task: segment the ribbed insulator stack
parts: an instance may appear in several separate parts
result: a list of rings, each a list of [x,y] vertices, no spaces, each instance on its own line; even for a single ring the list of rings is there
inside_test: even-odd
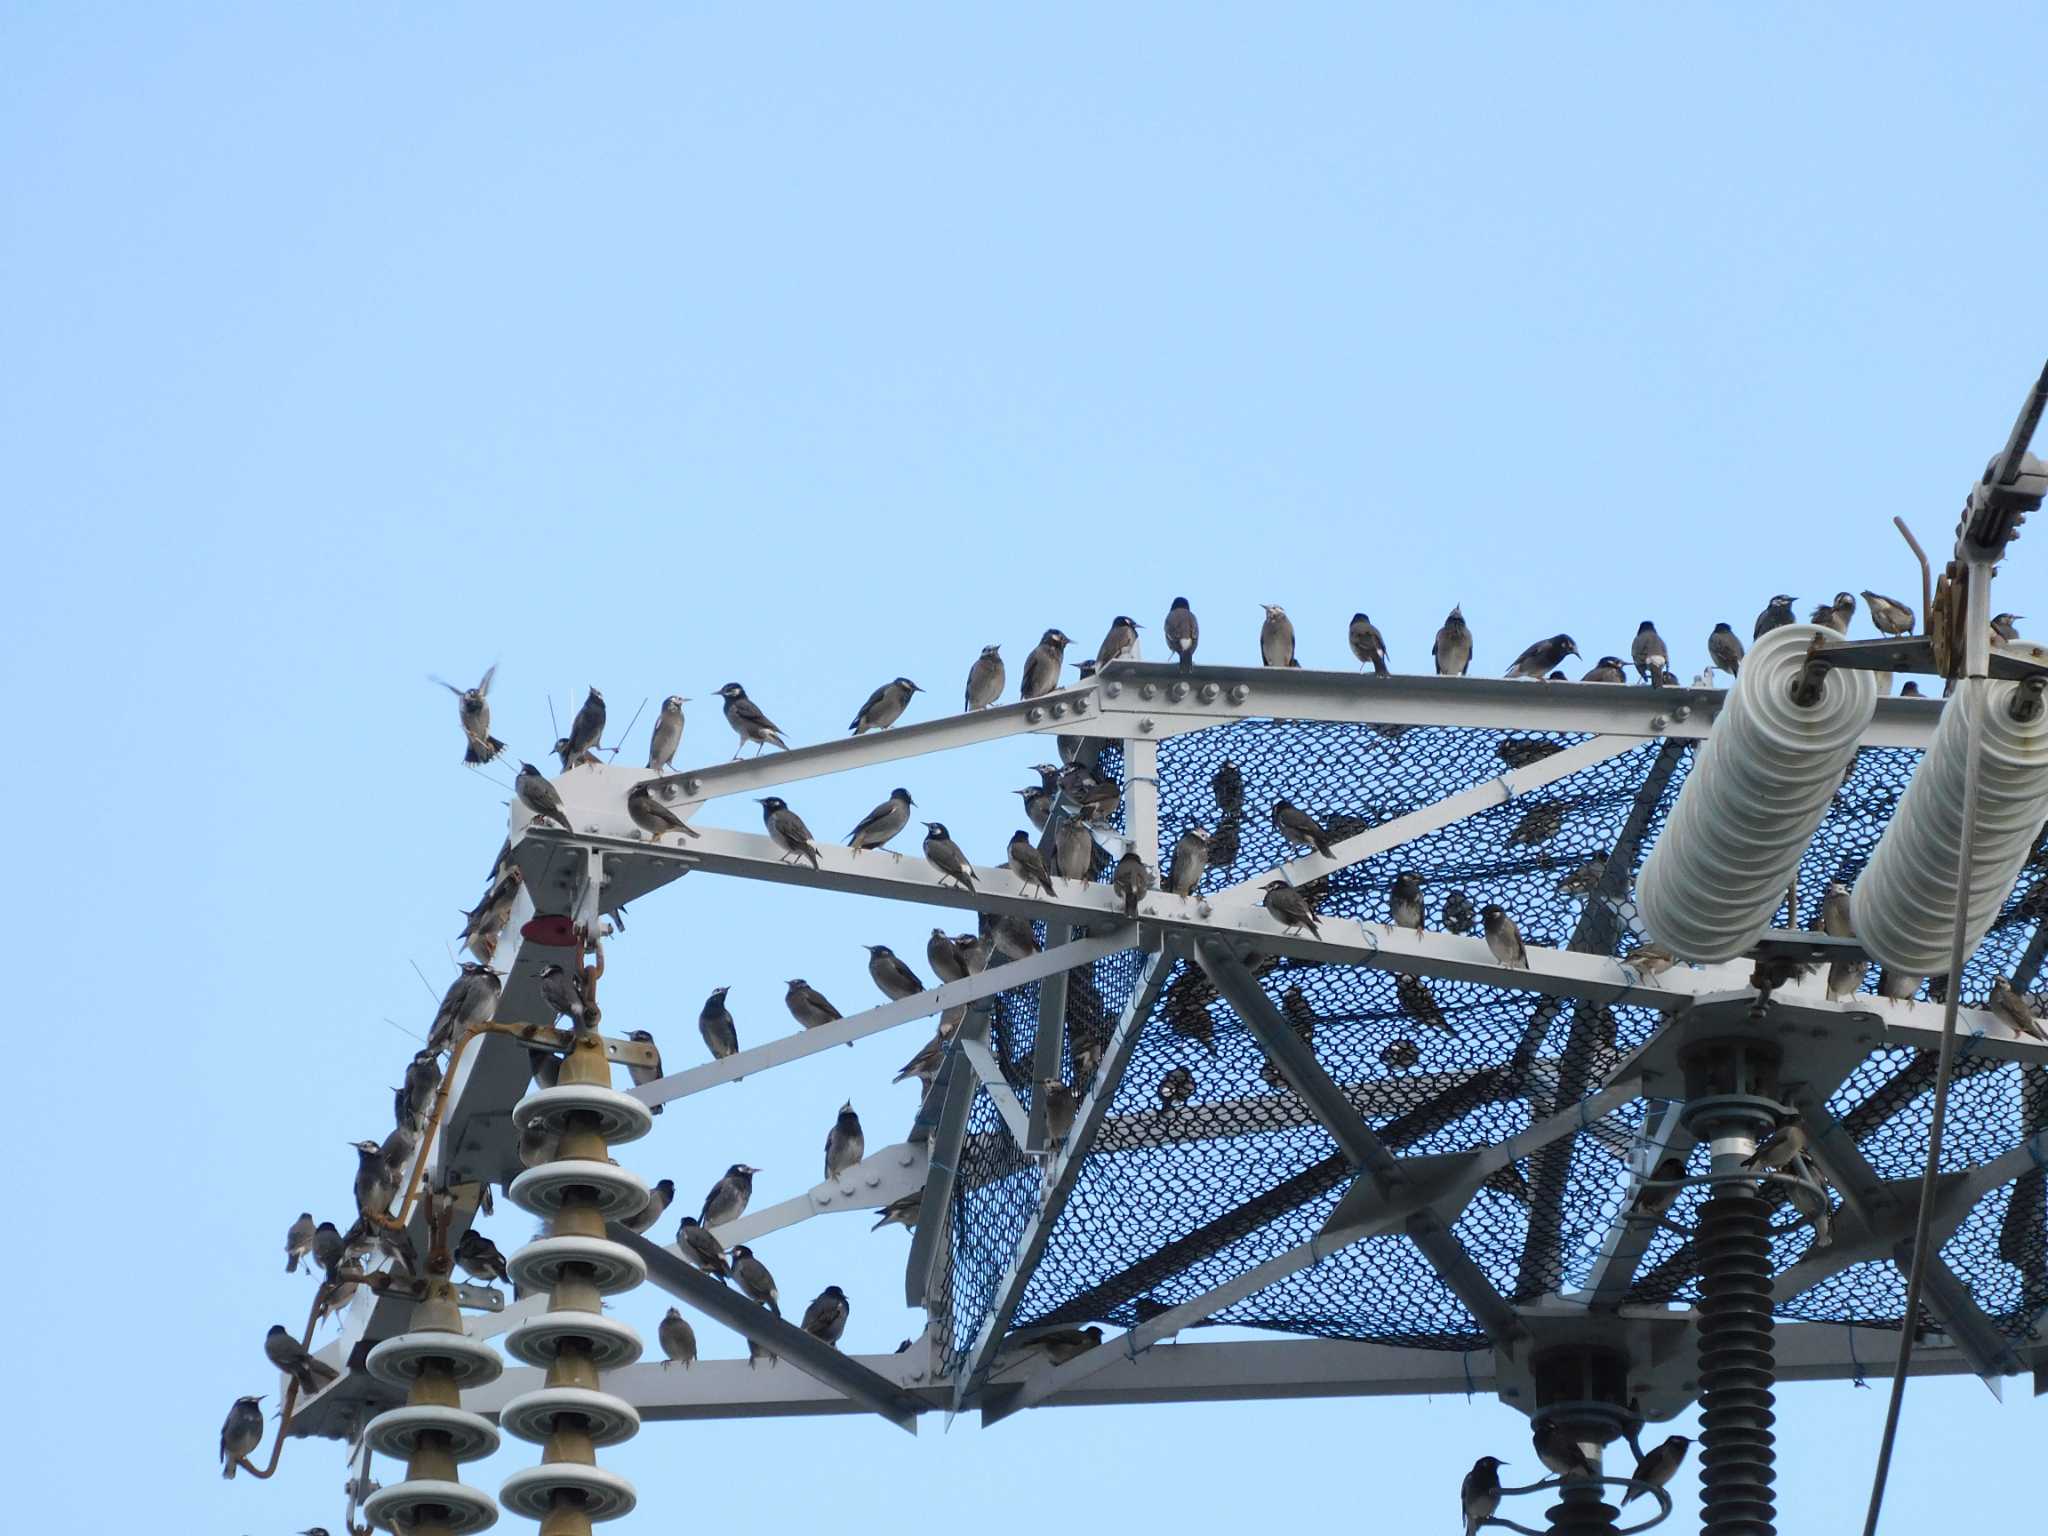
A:
[[[1684,960],[1707,963],[1729,960],[1745,952],[1768,925],[1875,711],[1876,683],[1869,671],[1828,671],[1808,703],[1799,697],[1811,645],[1841,643],[1833,631],[1810,625],[1788,625],[1769,632],[1752,649],[1637,883],[1637,902],[1648,935]]]
[[[1972,850],[1964,953],[1981,943],[2008,897],[2048,812],[2048,713],[2016,683],[1966,678],[1946,703],[1934,737],[1851,896],[1851,916],[1856,937],[1882,966],[1909,975],[1941,974],[1947,970],[1957,907],[1957,856],[1964,834],[1964,788],[1969,752],[1981,754],[1979,795],[1974,822],[1968,829]]]
[[[647,1107],[609,1087],[610,1068],[601,1042],[592,1035],[571,1048],[555,1087],[534,1092],[514,1107],[513,1120],[522,1133],[536,1124],[560,1139],[557,1159],[522,1172],[507,1191],[515,1204],[547,1219],[547,1232],[508,1260],[511,1277],[521,1288],[548,1292],[548,1312],[523,1322],[506,1336],[507,1351],[547,1372],[544,1386],[507,1402],[499,1419],[506,1432],[545,1445],[543,1464],[512,1474],[499,1489],[506,1508],[539,1520],[541,1536],[590,1536],[593,1523],[629,1513],[638,1497],[630,1481],[596,1465],[596,1448],[630,1439],[639,1431],[639,1415],[628,1402],[601,1389],[600,1372],[633,1363],[642,1351],[634,1329],[601,1314],[602,1298],[642,1284],[646,1269],[635,1254],[604,1236],[606,1220],[635,1215],[650,1199],[647,1185],[609,1160],[610,1145],[643,1137],[652,1125]]]
[[[427,1297],[416,1306],[409,1331],[375,1345],[366,1359],[367,1370],[380,1381],[407,1388],[407,1405],[378,1414],[365,1428],[365,1438],[374,1451],[406,1461],[405,1480],[378,1489],[366,1499],[363,1512],[372,1525],[410,1536],[456,1536],[493,1526],[498,1508],[487,1493],[458,1481],[458,1464],[490,1456],[500,1445],[499,1431],[484,1418],[460,1408],[461,1389],[488,1384],[502,1374],[503,1362],[489,1346],[465,1336],[453,1287],[444,1274],[429,1279]]]

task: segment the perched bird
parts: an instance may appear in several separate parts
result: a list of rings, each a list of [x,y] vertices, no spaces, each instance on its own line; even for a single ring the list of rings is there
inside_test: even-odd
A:
[[[883,994],[893,1001],[913,996],[928,989],[921,979],[886,945],[865,946],[870,955],[869,974]]]
[[[470,764],[479,764],[491,761],[503,750],[505,744],[490,735],[490,709],[487,696],[495,674],[495,663],[485,673],[476,688],[464,689],[438,678],[431,679],[457,696],[459,720],[467,742],[464,761]]]
[[[693,1329],[677,1308],[671,1306],[658,1324],[657,1337],[665,1358],[665,1364],[681,1362],[688,1369],[698,1357],[698,1345]]]
[[[1908,680],[1900,686],[1899,697],[1921,698],[1925,696],[1916,681]]]
[[[1785,1194],[1795,1209],[1814,1229],[1814,1248],[1831,1247],[1833,1208],[1824,1191],[1824,1180],[1817,1166],[1807,1157],[1802,1155],[1795,1158],[1786,1171],[1794,1176],[1794,1181],[1783,1186]]]
[[[757,753],[771,746],[787,750],[787,745],[779,729],[751,699],[740,683],[730,682],[716,691],[724,701],[723,710],[726,720],[739,737],[740,746],[733,755],[736,760],[748,744],[757,745]]]
[[[1193,896],[1199,887],[1207,866],[1210,844],[1208,833],[1201,826],[1191,826],[1181,833],[1172,850],[1164,885],[1167,892],[1184,897]]]
[[[1113,620],[1098,651],[1095,662],[1098,669],[1115,661],[1137,658],[1139,645],[1139,626],[1128,616],[1118,615]]]
[[[659,843],[665,833],[674,831],[689,839],[696,839],[701,835],[657,798],[652,781],[644,781],[634,785],[627,793],[626,804],[629,818],[635,826],[649,833],[652,842]]]
[[[778,1363],[779,1356],[758,1341],[749,1336],[748,1343],[749,1365],[750,1370],[755,1369],[760,1361],[764,1360],[772,1367]]]
[[[477,906],[465,914],[465,928],[461,936],[464,946],[478,961],[489,964],[524,884],[524,872],[516,865],[511,865],[491,886]]]
[[[1671,969],[1676,963],[1676,957],[1668,950],[1659,945],[1645,943],[1639,945],[1624,958],[1643,978],[1653,978]]]
[[[1742,1162],[1742,1167],[1764,1171],[1771,1171],[1785,1168],[1806,1152],[1809,1144],[1808,1134],[1802,1122],[1794,1120],[1785,1123],[1766,1136]]]
[[[654,1049],[655,1059],[651,1065],[633,1065],[629,1067],[629,1075],[635,1086],[645,1086],[662,1078],[664,1074],[658,1047],[651,1033],[644,1029],[636,1029],[629,1032],[627,1039]],[[653,1105],[650,1112],[657,1114],[661,1113],[662,1105]]]
[[[1094,820],[1113,814],[1119,805],[1120,789],[1114,780],[1103,778],[1085,764],[1077,763],[1061,771],[1059,778],[1060,789],[1076,804],[1083,819]]]
[[[221,1430],[220,1451],[224,1479],[233,1479],[238,1463],[250,1455],[261,1442],[265,1429],[260,1396],[244,1396],[238,1398],[230,1408]]]
[[[1899,601],[1866,589],[1861,594],[1871,621],[1881,634],[1894,637],[1909,635],[1913,632],[1916,620],[1914,610]]]
[[[705,1198],[699,1220],[703,1227],[715,1228],[732,1222],[744,1213],[752,1192],[753,1176],[762,1170],[736,1162],[714,1185]]]
[[[1620,659],[1611,655],[1601,657],[1597,663],[1582,676],[1581,681],[1591,683],[1625,684],[1627,677],[1626,668]]]
[[[360,1216],[369,1225],[382,1225],[388,1220],[389,1205],[396,1192],[395,1184],[378,1143],[365,1140],[354,1144],[359,1160],[353,1190]]]
[[[1460,1497],[1465,1536],[1475,1536],[1483,1523],[1494,1517],[1503,1496],[1497,1469],[1504,1464],[1499,1458],[1482,1455],[1474,1464],[1461,1483]]]
[[[1157,1086],[1157,1096],[1163,1111],[1169,1111],[1185,1105],[1191,1098],[1196,1085],[1192,1072],[1184,1065],[1172,1067],[1163,1077]]]
[[[1631,656],[1639,676],[1645,684],[1656,684],[1668,668],[1670,651],[1652,621],[1642,620],[1632,642]]]
[[[1333,847],[1329,834],[1313,816],[1293,805],[1289,800],[1283,798],[1275,801],[1270,814],[1271,823],[1291,846],[1310,847],[1325,858],[1333,857]]]
[[[1413,871],[1401,871],[1394,879],[1389,889],[1390,922],[1395,926],[1421,932],[1424,926],[1424,914],[1423,887],[1420,875]]]
[[[859,1117],[849,1101],[843,1104],[825,1140],[824,1159],[824,1182],[832,1182],[862,1161],[865,1154],[864,1135]]]
[[[914,1230],[921,1212],[923,1189],[896,1198],[877,1211],[878,1219],[870,1231],[877,1231],[888,1225],[899,1224],[910,1230]]]
[[[1878,989],[1879,995],[1890,1001],[1912,1000],[1927,979],[1923,976],[1892,971],[1889,967],[1880,970]]]
[[[1297,667],[1294,628],[1283,607],[1272,604],[1261,604],[1265,615],[1261,628],[1259,641],[1262,664],[1268,667]]]
[[[1396,998],[1404,1013],[1416,1022],[1445,1033],[1454,1033],[1436,998],[1426,982],[1420,978],[1406,973],[1399,973],[1396,980]]]
[[[1528,806],[1507,838],[1511,845],[1534,847],[1557,835],[1562,826],[1565,806],[1558,801],[1536,801]]]
[[[1163,631],[1168,650],[1176,657],[1181,668],[1185,670],[1192,665],[1199,639],[1199,625],[1185,597],[1175,597],[1164,622]]]
[[[1495,748],[1496,755],[1511,768],[1524,767],[1560,752],[1563,748],[1559,742],[1525,738],[1511,738],[1499,742]]]
[[[320,1222],[309,1241],[308,1252],[311,1262],[322,1270],[330,1281],[344,1261],[345,1244],[341,1233],[332,1222]]]
[[[1659,1160],[1649,1179],[1639,1187],[1633,1203],[1634,1214],[1647,1218],[1661,1218],[1669,1209],[1682,1189],[1686,1171],[1685,1157],[1672,1155]]]
[[[1077,882],[1087,881],[1095,864],[1096,846],[1090,826],[1083,818],[1068,817],[1061,820],[1054,828],[1054,857],[1059,876]]]
[[[1379,1060],[1390,1069],[1404,1070],[1413,1067],[1420,1062],[1420,1050],[1413,1041],[1400,1037],[1381,1049]]]
[[[964,980],[969,973],[966,959],[949,934],[935,926],[927,943],[927,960],[941,984]]]
[[[1053,1364],[1063,1364],[1100,1345],[1103,1339],[1102,1327],[1092,1325],[1084,1328],[1062,1328],[1038,1335],[1030,1341],[1032,1346],[1042,1347]]]
[[[592,686],[572,722],[566,741],[564,771],[585,761],[594,761],[606,720],[605,702],[599,690]]]
[[[535,977],[542,1000],[552,1009],[554,1018],[568,1018],[573,1029],[583,1030],[588,1017],[581,972],[570,973],[561,965],[552,963],[541,968]]]
[[[510,1278],[506,1258],[488,1237],[473,1227],[464,1231],[453,1251],[453,1262],[471,1277],[480,1281],[496,1280],[509,1284]]]
[[[1587,896],[1596,891],[1605,877],[1610,855],[1600,852],[1560,878],[1555,888],[1559,894],[1570,896]]]
[[[1509,678],[1541,678],[1560,665],[1565,657],[1579,655],[1575,641],[1567,634],[1560,633],[1532,643],[1520,654],[1504,675]]]
[[[945,824],[938,822],[925,822],[926,834],[922,845],[925,858],[945,879],[950,879],[964,889],[975,890],[976,883],[972,864],[953,840]]]
[[[2029,996],[2016,989],[2005,975],[1999,975],[1994,979],[1985,1004],[2016,1032],[2043,1041],[2048,1041],[2048,1036]]]
[[[1079,1096],[1075,1089],[1058,1079],[1049,1079],[1039,1084],[1044,1097],[1047,1139],[1052,1142],[1062,1142],[1072,1130],[1079,1105]]]
[[[1006,682],[1006,670],[1000,655],[1000,645],[985,645],[970,669],[965,685],[964,710],[970,712],[988,708],[1001,698]]]
[[[548,779],[530,763],[522,763],[514,782],[515,797],[538,819],[555,821],[566,830],[572,830],[559,793]]]
[[[672,769],[675,755],[681,744],[685,724],[683,706],[690,701],[682,696],[669,696],[664,700],[652,729],[647,767],[651,770],[666,772]]]
[[[1854,936],[1850,912],[1850,890],[1845,884],[1837,881],[1829,883],[1824,892],[1821,911],[1821,930],[1832,937],[1845,938]],[[1861,958],[1849,957],[1831,961],[1826,982],[1827,994],[1831,1000],[1844,1000],[1859,990],[1867,970],[1867,962]]]
[[[908,825],[910,811],[914,803],[907,790],[899,787],[893,790],[888,798],[863,817],[847,838],[847,846],[857,853],[883,847]]]
[[[1990,621],[1994,645],[2001,643],[2010,644],[2018,641],[2020,637],[2016,627],[2016,621],[2024,616],[2002,611]]]
[[[1554,1475],[1567,1479],[1584,1479],[1599,1475],[1580,1444],[1562,1425],[1551,1423],[1533,1435],[1533,1443],[1539,1461]]]
[[[828,1285],[806,1308],[801,1325],[804,1331],[828,1344],[837,1345],[844,1332],[850,1310],[848,1299],[842,1289],[836,1285]]]
[[[1436,674],[1440,676],[1466,676],[1472,655],[1473,645],[1472,634],[1462,614],[1461,606],[1454,606],[1435,636],[1432,651]]]
[[[1642,1455],[1630,1479],[1628,1491],[1622,1502],[1622,1507],[1654,1488],[1661,1489],[1667,1485],[1683,1463],[1692,1442],[1687,1436],[1673,1435]]]
[[[1043,785],[1012,791],[1022,798],[1024,810],[1031,825],[1041,832],[1046,829],[1053,808],[1057,800],[1058,791],[1055,785],[1048,783]]]
[[[901,717],[915,692],[924,690],[907,678],[900,676],[874,689],[849,725],[850,733],[856,736],[870,730],[886,729]]]
[[[302,1394],[313,1395],[338,1378],[339,1373],[333,1366],[312,1356],[301,1342],[280,1325],[273,1324],[265,1337],[264,1352],[269,1362],[294,1380]]]
[[[798,859],[806,860],[814,870],[819,867],[819,853],[812,834],[800,816],[780,796],[759,797],[758,802],[763,808],[763,823],[770,840],[783,854],[782,862],[788,863]]]
[[[712,991],[701,1008],[698,1022],[701,1034],[714,1059],[723,1059],[737,1053],[739,1048],[735,1022],[726,1004],[730,986],[720,986]]]
[[[1020,694],[1023,699],[1031,699],[1053,691],[1058,685],[1066,647],[1072,641],[1058,628],[1050,628],[1044,632],[1039,643],[1028,655],[1022,675]]]
[[[1454,889],[1445,896],[1442,908],[1442,926],[1446,932],[1459,935],[1469,934],[1475,919],[1475,912],[1470,896],[1462,889]]]
[[[621,1218],[621,1224],[633,1232],[643,1234],[651,1230],[662,1217],[673,1201],[676,1186],[673,1179],[664,1177],[650,1188],[648,1203],[632,1216]]]
[[[780,1316],[778,1289],[771,1273],[750,1248],[744,1245],[736,1245],[728,1251],[732,1277],[739,1290],[751,1300]]]
[[[1125,917],[1135,917],[1141,900],[1153,887],[1151,872],[1133,846],[1126,850],[1116,863],[1110,884],[1121,899]]]
[[[1753,631],[1752,640],[1758,639],[1771,630],[1796,622],[1794,607],[1795,600],[1792,596],[1780,594],[1772,597],[1757,618]]]
[[[1211,778],[1210,785],[1220,811],[1228,814],[1242,809],[1244,797],[1244,784],[1242,772],[1233,761],[1226,759],[1217,769]]]
[[[945,1034],[935,1034],[898,1072],[892,1080],[892,1084],[915,1076],[928,1089],[935,1080],[948,1043]]]
[[[1810,622],[1833,629],[1838,633],[1846,635],[1855,613],[1857,605],[1855,595],[1844,591],[1837,593],[1832,603],[1816,607],[1810,615]]]
[[[1361,671],[1367,665],[1371,666],[1377,675],[1387,675],[1390,669],[1386,647],[1382,634],[1364,612],[1355,613],[1350,623],[1348,637],[1351,650],[1361,664]]]
[[[549,1131],[541,1121],[532,1121],[521,1133],[518,1148],[518,1156],[522,1167],[530,1168],[559,1159],[560,1134]]]
[[[804,1029],[814,1029],[840,1020],[843,1016],[835,1006],[805,980],[798,978],[788,981],[785,1001],[790,1013]]]
[[[1487,946],[1497,963],[1508,968],[1528,969],[1528,962],[1524,945],[1514,920],[1498,905],[1489,904],[1481,910],[1481,920]]]
[[[1707,648],[1712,666],[1733,676],[1739,675],[1740,667],[1746,653],[1742,643],[1729,624],[1724,621],[1716,624],[1708,637]]]
[[[731,1276],[724,1246],[710,1229],[696,1218],[685,1215],[681,1219],[677,1235],[677,1244],[681,1257],[694,1267],[723,1281]]]
[[[1006,864],[1027,891],[1035,886],[1041,889],[1049,896],[1057,896],[1043,857],[1026,832],[1020,829],[1013,833],[1006,850]]]
[[[287,1273],[296,1272],[300,1259],[310,1255],[317,1226],[309,1212],[302,1212],[288,1229],[285,1247],[287,1258]]]
[[[1265,908],[1288,931],[1306,928],[1313,934],[1319,934],[1320,930],[1317,918],[1307,899],[1299,891],[1284,880],[1276,879],[1265,884]]]

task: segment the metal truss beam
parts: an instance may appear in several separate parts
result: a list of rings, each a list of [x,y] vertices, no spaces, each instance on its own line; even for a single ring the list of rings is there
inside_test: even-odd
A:
[[[981,1088],[991,1099],[1012,1139],[1021,1148],[1025,1148],[1029,1135],[1029,1116],[1012,1089],[992,1051],[985,1041],[967,1036],[963,1031],[957,1042],[957,1050],[973,1070]]]
[[[1028,1153],[1036,1155],[1047,1151],[1045,1095],[1040,1085],[1061,1075],[1068,996],[1068,972],[1063,970],[1044,979],[1039,985],[1037,1022],[1032,1057],[1032,1094],[1025,1134],[1018,1143]],[[1077,930],[1060,924],[1048,930],[1049,944],[1056,934],[1062,944],[1071,943]]]
[[[1692,1140],[1682,1127],[1682,1105],[1677,1101],[1659,1101],[1652,1104],[1628,1157],[1633,1178],[1623,1206],[1610,1224],[1583,1290],[1566,1299],[1577,1301],[1598,1312],[1618,1309],[1631,1287],[1643,1257],[1661,1224],[1661,1218],[1643,1212],[1637,1203],[1643,1182],[1655,1177],[1659,1163]]]
[[[957,1048],[946,1053],[938,1076],[920,1111],[918,1125],[912,1136],[928,1129],[927,1177],[905,1271],[906,1305],[929,1308],[937,1261],[950,1223],[952,1197],[958,1175],[967,1119],[975,1093],[975,1077]]]

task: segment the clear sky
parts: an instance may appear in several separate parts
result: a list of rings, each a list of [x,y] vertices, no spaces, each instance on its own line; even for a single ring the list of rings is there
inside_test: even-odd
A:
[[[832,738],[875,683],[906,672],[948,708],[978,647],[1001,641],[1014,668],[1047,624],[1092,645],[1120,610],[1154,627],[1177,592],[1203,615],[1206,655],[1251,660],[1262,601],[1294,613],[1307,664],[1346,665],[1344,621],[1369,609],[1409,669],[1450,604],[1463,603],[1485,672],[1555,628],[1596,657],[1654,616],[1690,678],[1714,620],[1746,626],[1773,591],[1918,590],[1893,513],[1936,547],[2044,356],[2040,7],[1550,8],[1034,7],[1024,20],[925,8],[77,5],[0,5],[0,491],[12,577],[0,653],[17,728],[11,833],[17,1225],[0,1281],[14,1317],[12,1447],[56,1529],[270,1534],[339,1523],[340,1447],[298,1443],[273,1483],[221,1482],[214,1443],[232,1397],[275,1388],[260,1336],[308,1302],[277,1251],[293,1214],[347,1205],[353,1138],[383,1134],[393,1082],[451,966],[449,942],[503,832],[503,783],[462,769],[451,700],[425,674],[472,679],[495,660],[498,733],[535,757],[592,682],[622,727],[642,697],[693,696],[686,760],[731,750],[708,694],[737,676],[799,740]],[[887,1533],[936,1516],[992,1533],[1087,1522],[1217,1532],[1325,1521],[1451,1531],[1457,1478],[1481,1450],[1530,1461],[1518,1415],[1458,1399],[1062,1412],[920,1436],[853,1419],[656,1428],[602,1459],[639,1480],[642,1521]],[[607,978],[607,1016],[644,1022],[685,1063],[702,994],[727,981],[745,1039],[783,1030],[782,978],[865,1000],[862,943],[922,935],[917,911],[694,879],[640,908]],[[761,1164],[764,1200],[802,1188],[843,1096],[892,1140],[915,1107],[887,1078],[917,1043],[911,1030],[677,1107],[629,1160],[695,1198],[730,1160]],[[2019,1511],[2044,1409],[1967,1381],[1914,1387],[1889,1528]],[[1859,1518],[1883,1396],[1839,1386],[1784,1394],[1783,1529],[1846,1530]],[[787,1292],[847,1287],[855,1349],[898,1342],[902,1234],[817,1223],[772,1250]],[[1009,832],[1028,745],[929,769],[912,787],[986,861]],[[894,782],[888,774],[804,795],[814,826],[845,827]],[[2031,540],[2008,566],[1999,606],[2048,615]],[[535,1453],[518,1443],[473,1475],[487,1489]],[[621,1309],[653,1332],[653,1292]]]

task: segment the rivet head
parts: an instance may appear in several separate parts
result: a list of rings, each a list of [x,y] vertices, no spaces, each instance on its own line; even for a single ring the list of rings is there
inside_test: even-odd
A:
[[[1155,685],[1149,681],[1140,686],[1139,692],[1142,699],[1151,700],[1156,696],[1157,690]]]
[[[1041,707],[1033,705],[1027,712],[1027,722],[1035,724],[1043,720],[1044,716],[1044,711]]]
[[[1170,700],[1177,702],[1186,698],[1189,691],[1188,683],[1182,681],[1177,681],[1169,686],[1168,695]]]
[[[1213,703],[1218,696],[1220,691],[1218,685],[1213,682],[1204,682],[1198,690],[1198,697],[1203,704]]]
[[[1249,686],[1241,682],[1231,685],[1228,691],[1228,699],[1233,704],[1242,704],[1249,696]]]
[[[1051,715],[1055,719],[1063,719],[1066,715],[1067,711],[1065,703],[1055,703],[1050,708]]]

